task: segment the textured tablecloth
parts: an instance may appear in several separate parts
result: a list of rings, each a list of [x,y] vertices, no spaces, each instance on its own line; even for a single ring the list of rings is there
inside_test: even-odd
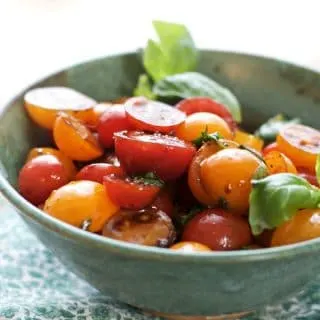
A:
[[[151,320],[151,318],[141,314],[137,311],[102,295],[63,267],[61,263],[37,240],[13,209],[8,206],[0,195],[0,319],[7,319],[42,320],[46,319],[63,320],[67,319],[86,320],[127,320],[131,319],[140,320]],[[267,308],[258,314],[245,318],[249,320],[313,320],[320,319],[320,278],[304,292],[280,305]]]

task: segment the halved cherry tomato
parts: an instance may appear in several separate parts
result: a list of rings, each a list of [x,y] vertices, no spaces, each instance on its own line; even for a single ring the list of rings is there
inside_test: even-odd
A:
[[[119,207],[112,202],[109,197],[104,186],[96,182],[85,180],[87,181],[73,181],[54,191],[46,201],[43,210],[52,216],[77,227],[82,228],[87,224],[88,225],[87,230],[94,232],[102,230],[103,226],[108,219],[119,210]]]
[[[35,205],[40,205],[48,198],[52,191],[59,188],[69,182],[69,177],[67,171],[58,158],[52,155],[42,155],[32,159],[26,163],[20,171],[18,181],[19,191],[23,197]]]
[[[75,178],[75,180],[87,180],[94,181],[98,182],[102,184],[104,180],[104,176],[111,174],[123,175],[125,174],[122,168],[118,166],[116,166],[106,163],[94,163],[86,166],[81,169],[78,173]]]
[[[200,137],[202,133],[207,131],[208,134],[213,133],[219,133],[223,138],[228,139],[232,139],[233,135],[231,130],[226,122],[220,117],[212,113],[204,112],[198,112],[200,113],[195,113],[188,116],[184,122],[176,129],[176,136],[183,140],[192,142],[193,141]]]
[[[206,159],[220,150],[221,150],[221,145],[213,141],[206,143],[198,150],[196,154],[193,158],[188,171],[188,184],[191,191],[195,198],[201,203],[207,205],[211,205],[215,204],[216,200],[215,198],[211,197],[209,193],[205,190],[201,180],[200,170],[202,162]],[[221,139],[221,142],[224,148],[238,148],[239,146],[237,143],[231,140],[227,140]]]
[[[170,249],[185,252],[202,252],[211,251],[211,249],[207,246],[197,242],[187,241],[181,241],[183,242],[179,242],[170,247]]]
[[[215,114],[222,118],[229,126],[232,131],[236,129],[237,127],[236,123],[231,114],[229,110],[223,105],[210,98],[206,97],[190,97],[192,98],[187,98],[181,101],[176,105],[177,109],[181,110],[188,115],[199,112],[207,112]]]
[[[42,88],[33,89],[27,92],[24,97],[25,107],[31,119],[39,125],[47,129],[53,129],[54,122],[59,111],[64,111],[71,114],[75,111],[80,113],[89,109],[96,105],[96,101],[93,99],[73,89],[64,87],[46,87]]]
[[[244,218],[234,215],[221,209],[208,209],[198,214],[189,221],[185,227],[182,236],[182,241],[192,241],[200,243],[207,246],[213,250],[234,250],[239,249],[250,244],[252,240],[249,224]]]
[[[304,125],[298,124],[291,124],[293,125],[288,125],[281,129],[277,137],[277,140],[279,151],[282,152],[290,158],[297,167],[304,167],[311,171],[311,172],[315,172],[315,167],[317,155],[320,153],[320,131],[310,127]]]
[[[176,234],[172,221],[164,212],[150,208],[138,211],[127,211],[121,210],[110,219],[108,220],[103,229],[103,236],[123,241],[149,246],[168,247],[174,242]]]
[[[259,152],[261,152],[262,149],[264,144],[264,141],[258,137],[238,129],[235,132],[234,141],[242,145],[253,149]]]
[[[170,217],[172,217],[174,213],[174,206],[172,202],[172,199],[170,195],[168,190],[164,188],[162,188],[151,205],[151,207],[162,211],[168,215]]]
[[[60,150],[71,159],[81,161],[87,161],[92,160],[99,157],[104,153],[98,142],[88,128],[84,126],[81,122],[72,116],[68,114],[61,112],[56,118],[53,130],[54,141]]]
[[[227,148],[219,151],[201,162],[200,173],[200,179],[204,188],[212,199],[214,199],[216,204],[222,203],[232,212],[243,215],[247,213],[249,206],[249,197],[251,190],[251,180],[256,171],[261,163],[261,160],[259,159],[249,151],[235,148]]]
[[[300,242],[320,237],[320,209],[305,209],[300,211],[292,218],[288,221],[279,226],[274,232],[272,237],[271,244],[272,247],[286,245]]]
[[[114,134],[115,140],[115,152],[121,164],[121,165],[128,174],[143,174],[147,172],[154,172],[157,176],[166,181],[175,179],[182,175],[186,170],[194,155],[196,150],[192,144],[181,140],[175,137],[159,134],[147,134],[142,132],[133,131],[129,132],[119,132]]]
[[[262,153],[263,156],[268,155],[266,154],[272,151],[279,151],[277,142],[272,142],[274,143],[271,143],[265,147],[263,148]]]
[[[105,147],[109,148],[113,147],[114,143],[113,134],[116,132],[130,129],[130,125],[123,105],[114,105],[106,110],[101,116],[99,122],[97,129],[98,134],[100,143]]]
[[[186,117],[185,113],[182,112],[171,106],[164,103],[147,99],[143,97],[135,97],[127,100],[125,104],[125,108],[129,121],[134,129],[152,132],[168,133],[172,132],[184,121]]]
[[[278,151],[270,151],[264,156],[264,160],[267,166],[269,175],[280,173],[286,173],[284,172],[296,174],[297,170],[291,160],[282,153]]]
[[[298,173],[298,175],[305,179],[310,183],[315,186],[319,187],[319,184],[316,177],[315,173],[311,172],[308,169],[304,168],[300,168],[302,167],[298,168],[297,167]]]
[[[104,177],[104,184],[109,195],[112,201],[117,204],[120,208],[127,209],[132,209],[137,210],[142,209],[151,204],[155,199],[160,190],[160,186],[145,184],[141,182],[137,182],[133,179],[131,179],[122,175],[111,174]]]
[[[32,159],[41,155],[52,155],[54,156],[62,163],[66,170],[68,174],[70,180],[72,180],[75,176],[77,172],[77,170],[72,160],[62,153],[60,150],[48,147],[44,147],[46,148],[32,148],[28,153],[26,162],[30,161]]]

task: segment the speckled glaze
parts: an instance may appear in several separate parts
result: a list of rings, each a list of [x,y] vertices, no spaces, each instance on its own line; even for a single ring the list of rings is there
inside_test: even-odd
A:
[[[22,218],[37,236],[59,259],[64,265],[101,292],[127,304],[152,311],[180,315],[205,315],[209,316],[255,310],[269,304],[275,304],[303,289],[307,283],[315,279],[320,266],[320,239],[286,247],[263,250],[193,254],[183,254],[163,249],[142,247],[108,239],[76,229],[46,215],[21,198],[15,190],[17,172],[24,160],[27,152],[33,146],[46,144],[48,136],[30,122],[22,107],[22,93],[10,102],[0,116],[0,153],[1,167],[5,178],[0,177],[0,190],[20,213]],[[199,71],[215,79],[233,90],[243,106],[246,128],[253,128],[268,118],[279,112],[285,112],[290,116],[300,116],[302,121],[319,129],[318,120],[320,113],[319,93],[320,89],[320,78],[317,73],[279,61],[232,53],[203,51],[201,57]],[[138,55],[128,54],[123,56],[109,57],[79,65],[54,75],[33,86],[61,85],[69,86],[89,95],[98,100],[107,100],[130,94],[142,69]]]

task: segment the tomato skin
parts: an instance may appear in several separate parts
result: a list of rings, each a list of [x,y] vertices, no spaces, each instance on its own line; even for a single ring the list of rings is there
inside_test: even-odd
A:
[[[192,241],[200,243],[207,246],[213,250],[219,251],[239,249],[250,244],[252,240],[249,224],[244,218],[234,215],[221,209],[208,209],[198,214],[189,221],[185,227],[182,236],[182,241]]]
[[[97,182],[102,184],[104,176],[111,174],[123,175],[125,174],[121,167],[116,166],[106,163],[94,163],[86,166],[81,169],[78,173],[75,178],[75,180],[88,180]]]
[[[139,210],[144,208],[151,204],[155,199],[160,190],[160,187],[155,185],[149,185],[138,183],[131,179],[123,176],[118,176],[114,174],[111,174],[104,177],[104,185],[112,201],[118,205],[119,207],[124,209]]]
[[[303,178],[307,180],[311,184],[317,187],[319,187],[319,184],[316,177],[315,173],[309,172],[311,171],[305,168],[297,168],[298,172],[298,175]]]
[[[296,215],[288,221],[279,226],[274,232],[272,237],[271,244],[272,247],[279,246],[287,245],[309,240],[320,237],[320,209],[305,209],[296,213]]]
[[[113,136],[115,132],[126,130],[130,130],[131,126],[129,122],[123,105],[114,105],[104,112],[101,116],[98,124],[97,129],[98,134],[100,143],[106,148],[111,148],[114,144],[114,140]]]
[[[68,174],[62,163],[53,155],[43,155],[34,158],[27,162],[20,171],[18,181],[19,190],[22,196],[35,205],[40,205],[47,199],[53,190],[57,189],[69,182]]]
[[[263,148],[262,153],[263,156],[266,156],[269,152],[274,151],[279,151],[277,142],[272,142],[274,143],[271,143],[265,147]]]
[[[159,210],[165,213],[171,218],[173,217],[174,211],[174,206],[172,202],[172,198],[169,193],[166,189],[161,189],[157,196],[151,205],[151,207],[157,210]]]
[[[200,243],[194,242],[179,242],[170,247],[170,249],[179,251],[184,252],[202,252],[211,251],[211,249],[207,246]]]
[[[160,134],[147,134],[142,132],[132,131],[127,132],[119,132],[115,133],[115,152],[119,160],[121,165],[129,175],[142,174],[149,172],[153,172],[164,181],[172,180],[176,179],[185,172],[196,151],[195,147],[191,144],[174,137]]]

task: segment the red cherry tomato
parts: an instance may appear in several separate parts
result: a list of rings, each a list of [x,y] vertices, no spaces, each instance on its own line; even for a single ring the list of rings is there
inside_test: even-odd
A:
[[[112,174],[104,177],[104,185],[111,200],[121,208],[126,209],[139,210],[144,208],[151,204],[155,199],[160,190],[160,187],[155,185],[150,185],[137,182],[127,177]]]
[[[205,245],[209,247],[213,250],[234,250],[239,249],[250,244],[252,239],[249,224],[244,218],[234,215],[221,209],[208,209],[198,214],[187,223],[182,235],[182,241],[194,241]]]
[[[169,193],[166,189],[162,189],[157,196],[154,201],[151,205],[151,207],[161,211],[165,213],[170,217],[172,217],[174,212],[174,207],[172,201],[172,199]]]
[[[130,132],[121,132],[115,133],[115,152],[121,164],[121,165],[128,174],[142,174],[148,172],[154,172],[157,176],[166,181],[175,179],[182,175],[187,169],[196,151],[195,147],[190,143],[184,141],[172,136],[157,134],[147,134],[142,132],[132,131]]]
[[[111,174],[124,175],[124,172],[122,168],[117,166],[112,165],[107,163],[94,163],[86,166],[81,169],[76,176],[75,180],[88,180],[98,182],[102,184],[104,176]]]
[[[45,202],[45,201],[50,195],[52,191],[57,189],[68,183],[69,180],[67,171],[62,163],[54,155],[42,155],[28,161],[20,171],[18,180],[19,190],[23,197],[35,205],[39,205]]]
[[[264,148],[263,147],[262,154],[264,156],[268,153],[272,151],[279,151],[277,142],[272,142],[274,143],[271,143]]]
[[[126,114],[125,110],[123,105],[113,105],[106,110],[100,117],[100,119],[97,128],[98,135],[100,143],[106,148],[110,148],[114,145],[113,134],[116,132],[130,129],[130,127]]]
[[[298,175],[307,180],[311,184],[315,186],[319,187],[319,184],[317,180],[316,175],[306,168],[300,168],[302,167],[298,168],[297,167],[298,173]]]
[[[225,106],[217,102],[210,98],[206,97],[193,97],[191,98],[187,98],[181,101],[176,105],[177,109],[182,111],[188,115],[199,112],[207,112],[215,114],[219,116],[226,121],[230,128],[233,132],[237,127],[237,125],[230,112]]]
[[[148,100],[142,97],[136,97],[128,100],[125,104],[125,108],[129,121],[134,129],[147,131],[154,132],[169,133],[173,131],[179,125],[186,119],[186,114],[169,105],[156,101]]]

